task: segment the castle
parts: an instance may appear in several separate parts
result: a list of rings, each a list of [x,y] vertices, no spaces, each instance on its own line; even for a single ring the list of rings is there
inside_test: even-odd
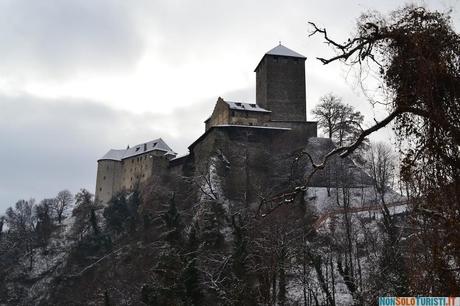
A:
[[[219,97],[211,115],[205,122],[205,133],[189,146],[189,154],[182,157],[176,158],[176,154],[161,138],[123,150],[111,150],[98,160],[96,187],[96,199],[106,204],[118,191],[133,189],[136,185],[144,182],[153,175],[165,171],[183,171],[185,166],[199,155],[200,150],[214,146],[218,133],[229,133],[237,136],[249,129],[252,136],[261,141],[265,141],[268,147],[273,147],[273,141],[286,138],[286,133],[293,135],[304,141],[317,135],[317,123],[307,121],[306,110],[306,89],[305,66],[306,57],[280,44],[265,54],[255,68],[256,78],[256,104],[228,101]]]

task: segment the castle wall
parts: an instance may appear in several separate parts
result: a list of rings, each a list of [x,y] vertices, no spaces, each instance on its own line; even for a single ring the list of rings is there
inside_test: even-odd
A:
[[[290,128],[294,131],[298,133],[302,138],[306,139],[312,137],[317,137],[317,122],[309,122],[287,121],[271,121],[269,126],[281,127],[285,127]]]
[[[254,149],[256,144],[265,149],[274,152],[279,150],[283,151],[284,150],[281,145],[291,136],[299,134],[289,130],[262,128],[255,128],[240,126],[227,126],[223,127],[214,127],[208,131],[194,143],[189,147],[190,155],[188,158],[188,162],[192,161],[196,165],[207,161],[211,155],[219,150],[223,150],[227,146],[232,145],[232,142],[247,143],[252,143],[251,148]]]
[[[230,111],[228,105],[220,98],[219,98],[214,109],[212,114],[206,125],[206,130],[213,126],[225,124],[229,124],[230,118]]]
[[[138,184],[143,184],[154,174],[160,175],[166,171],[169,163],[169,158],[165,156],[163,151],[152,151],[125,159],[121,161],[107,160],[102,160],[98,161],[98,169],[96,183],[96,198],[103,203],[107,203],[114,195],[123,190],[131,190]]]
[[[260,112],[242,111],[234,110],[230,110],[230,124],[239,125],[259,126],[263,126],[267,124],[267,123],[270,119],[270,113]]]
[[[122,162],[113,160],[99,160],[98,163],[95,198],[101,202],[106,203],[112,198],[113,194],[120,190],[120,184],[122,173]]]
[[[305,59],[281,56],[265,55],[258,67],[256,71],[256,103],[266,109],[272,111],[271,119],[275,121],[306,121],[306,96],[305,73]]]
[[[154,151],[136,156],[129,158],[123,160],[123,167],[121,179],[121,184],[120,189],[129,190],[133,189],[137,184],[141,184],[145,182],[154,174],[160,174],[167,168],[169,159],[164,156],[164,152],[160,151]]]

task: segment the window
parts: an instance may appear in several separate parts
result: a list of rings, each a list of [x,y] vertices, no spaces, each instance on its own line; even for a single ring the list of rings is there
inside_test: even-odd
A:
[[[106,178],[106,176],[103,176],[103,180],[107,179]]]
[[[99,188],[99,191],[102,191],[102,188]]]
[[[234,117],[235,115],[235,111],[231,111],[231,116]]]

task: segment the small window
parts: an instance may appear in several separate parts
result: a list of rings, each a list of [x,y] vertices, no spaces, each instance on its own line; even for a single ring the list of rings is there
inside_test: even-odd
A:
[[[231,111],[231,116],[234,117],[235,115],[235,111]]]
[[[100,190],[98,191],[102,191],[102,187],[98,189]]]
[[[103,176],[103,180],[107,179],[106,178],[106,176]]]
[[[140,147],[137,147],[135,151],[138,152],[140,149]]]

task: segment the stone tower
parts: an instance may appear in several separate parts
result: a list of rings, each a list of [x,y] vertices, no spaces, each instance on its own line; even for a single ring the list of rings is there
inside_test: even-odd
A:
[[[272,111],[271,121],[306,121],[306,98],[305,63],[306,57],[287,48],[280,44],[265,54],[255,69],[256,75],[256,102],[260,107]]]

